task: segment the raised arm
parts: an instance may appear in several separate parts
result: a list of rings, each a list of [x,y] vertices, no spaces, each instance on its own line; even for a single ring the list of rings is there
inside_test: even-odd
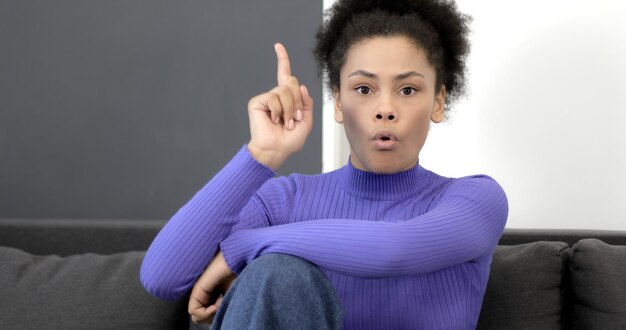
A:
[[[167,300],[178,299],[188,292],[216,253],[220,242],[228,236],[233,228],[253,228],[267,226],[269,221],[263,208],[252,196],[267,180],[274,176],[274,171],[292,154],[301,149],[312,128],[313,118],[312,112],[313,102],[305,86],[301,86],[296,78],[292,76],[288,55],[283,45],[276,43],[275,48],[277,59],[277,75],[278,85],[268,92],[254,97],[249,101],[248,107],[251,135],[251,140],[226,166],[183,207],[168,222],[152,243],[143,261],[140,277],[145,288],[154,295]]]
[[[410,220],[389,223],[372,221],[331,219],[301,222],[259,229],[237,231],[220,244],[226,260],[234,272],[240,272],[247,263],[260,255],[268,253],[283,253],[295,255],[310,261],[323,268],[355,277],[373,278],[424,273],[489,256],[495,247],[504,227],[508,213],[508,205],[503,189],[492,179],[485,176],[460,178],[449,185],[436,206],[426,213]]]

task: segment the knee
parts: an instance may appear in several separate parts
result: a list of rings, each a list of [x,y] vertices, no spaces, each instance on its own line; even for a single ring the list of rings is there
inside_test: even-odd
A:
[[[310,329],[325,328],[334,328],[341,323],[343,312],[340,302],[326,275],[315,265],[303,259],[294,256],[283,254],[267,254],[257,258],[245,267],[224,299],[216,318],[223,321],[222,328],[242,328],[238,326],[228,327],[231,321],[240,324],[258,324],[260,328],[270,328],[293,329],[308,325]]]
[[[301,258],[285,254],[268,254],[258,257],[243,270],[260,282],[267,284],[280,284],[280,287],[286,290],[297,289],[317,284],[324,281],[327,281],[326,277],[318,267],[311,263]]]
[[[248,265],[248,267],[287,268],[295,268],[299,269],[301,268],[316,267],[315,265],[301,258],[292,255],[275,253],[269,253],[256,258],[253,262]]]

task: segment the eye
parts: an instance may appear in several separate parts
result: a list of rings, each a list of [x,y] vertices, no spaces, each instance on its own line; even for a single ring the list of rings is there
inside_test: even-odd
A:
[[[414,94],[417,90],[415,88],[411,87],[405,87],[401,89],[401,91],[402,95],[406,95],[406,96]]]
[[[370,94],[371,90],[369,87],[365,86],[359,86],[354,89],[359,93],[365,95]]]

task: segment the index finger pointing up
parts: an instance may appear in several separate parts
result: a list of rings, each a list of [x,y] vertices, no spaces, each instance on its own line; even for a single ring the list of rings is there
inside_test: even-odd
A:
[[[280,43],[276,43],[274,46],[277,58],[277,79],[278,85],[282,85],[287,84],[291,75],[291,71],[290,64],[287,52],[285,47]]]

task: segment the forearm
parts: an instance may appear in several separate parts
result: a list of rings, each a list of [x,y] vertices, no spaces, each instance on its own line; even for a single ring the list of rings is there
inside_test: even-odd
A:
[[[383,277],[426,273],[486,256],[492,252],[505,225],[508,209],[505,196],[497,186],[496,191],[474,196],[453,196],[434,209],[424,214],[402,222],[383,222],[360,220],[330,219],[301,222],[267,228],[235,232],[220,244],[229,267],[238,273],[249,262],[260,255],[268,253],[284,253],[298,256],[329,270],[356,277]]]
[[[262,184],[275,174],[270,169],[254,161],[244,146],[230,162],[185,205],[167,223],[150,246],[144,259],[141,270],[141,280],[148,291],[161,298],[170,300],[179,298],[189,290],[218,249],[218,244],[229,235],[231,228],[240,221],[240,214]]]

